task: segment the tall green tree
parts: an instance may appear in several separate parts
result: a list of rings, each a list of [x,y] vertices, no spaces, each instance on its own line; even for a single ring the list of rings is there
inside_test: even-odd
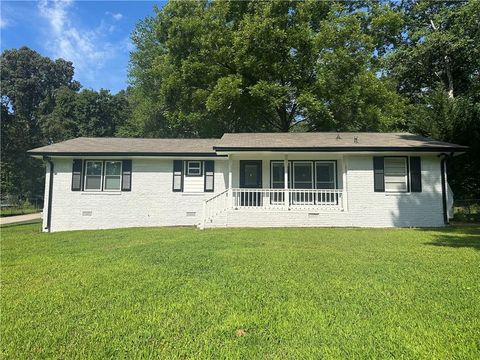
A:
[[[122,91],[114,95],[107,90],[101,89],[99,92],[87,89],[77,92],[65,87],[56,90],[54,96],[54,105],[50,114],[44,116],[42,123],[43,132],[49,143],[57,142],[76,137],[111,137],[116,135],[121,132],[127,135],[125,130],[122,130],[130,116],[130,107],[127,97],[126,92]]]
[[[63,86],[75,91],[79,89],[79,83],[73,80],[74,69],[71,62],[60,59],[54,61],[26,47],[18,49],[6,50],[0,56],[1,67],[0,72],[1,90],[1,189],[2,193],[16,193],[26,197],[42,193],[43,184],[43,169],[41,163],[29,157],[26,153],[28,149],[45,144],[41,123],[42,117],[50,112],[54,104],[53,97],[55,90]]]
[[[471,150],[467,154],[449,161],[449,181],[457,197],[470,198],[480,198],[480,132],[480,1],[474,0],[466,2],[428,2],[406,1],[403,6],[405,25],[402,31],[402,40],[388,58],[391,78],[396,81],[399,93],[407,99],[409,106],[405,124],[407,130],[441,140],[448,141],[470,146]]]
[[[377,130],[401,122],[405,105],[396,93],[394,83],[380,75],[380,64],[378,60],[393,43],[402,24],[402,15],[388,4],[373,2],[356,3],[305,1],[260,2],[204,1],[199,2],[171,2],[138,25],[131,38],[138,49],[132,54],[130,73],[137,109],[134,113],[134,121],[158,128],[152,135],[181,136],[218,136],[227,131],[291,131],[302,124],[303,128],[315,130]]]

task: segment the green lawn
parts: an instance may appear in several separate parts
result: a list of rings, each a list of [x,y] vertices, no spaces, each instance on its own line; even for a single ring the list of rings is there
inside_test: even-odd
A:
[[[32,207],[14,207],[10,208],[0,209],[0,217],[6,217],[13,216],[22,215],[40,212],[43,210],[38,208]]]
[[[480,225],[431,230],[407,229],[228,229],[202,231],[188,228],[159,228],[41,234],[39,224],[3,227],[1,237],[1,358],[237,358],[385,358],[480,359]]]

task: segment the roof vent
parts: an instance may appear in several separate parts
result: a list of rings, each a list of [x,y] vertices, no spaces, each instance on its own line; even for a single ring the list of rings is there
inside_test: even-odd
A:
[[[340,134],[337,134],[336,139],[337,140],[341,140],[342,139]]]
[[[356,136],[354,136],[354,143],[358,143],[358,137]]]

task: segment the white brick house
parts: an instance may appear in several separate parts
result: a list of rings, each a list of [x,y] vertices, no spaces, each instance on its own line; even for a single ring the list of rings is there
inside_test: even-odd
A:
[[[144,139],[122,138],[78,138],[28,151],[31,155],[47,162],[43,227],[44,231],[154,226],[196,225],[202,228],[215,227],[284,227],[288,226],[421,227],[444,226],[448,221],[447,206],[449,198],[445,169],[445,158],[466,152],[466,147],[437,141],[406,133],[255,133],[251,134],[226,134],[220,139]]]

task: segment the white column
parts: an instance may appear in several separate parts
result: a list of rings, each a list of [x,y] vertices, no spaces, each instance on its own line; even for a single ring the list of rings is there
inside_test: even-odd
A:
[[[228,196],[230,203],[230,207],[233,207],[234,205],[233,194],[233,189],[232,191],[233,185],[233,162],[232,155],[229,154],[228,157]]]
[[[288,167],[288,156],[289,155],[285,154],[284,159],[284,190],[285,188],[284,197],[285,210],[286,208],[288,211],[289,205],[289,200],[288,181],[289,176]]]
[[[342,156],[342,183],[343,191],[342,195],[343,209],[344,211],[348,211],[348,197],[347,184],[348,178],[347,174],[348,170],[348,166],[347,162],[348,158],[346,156]]]

